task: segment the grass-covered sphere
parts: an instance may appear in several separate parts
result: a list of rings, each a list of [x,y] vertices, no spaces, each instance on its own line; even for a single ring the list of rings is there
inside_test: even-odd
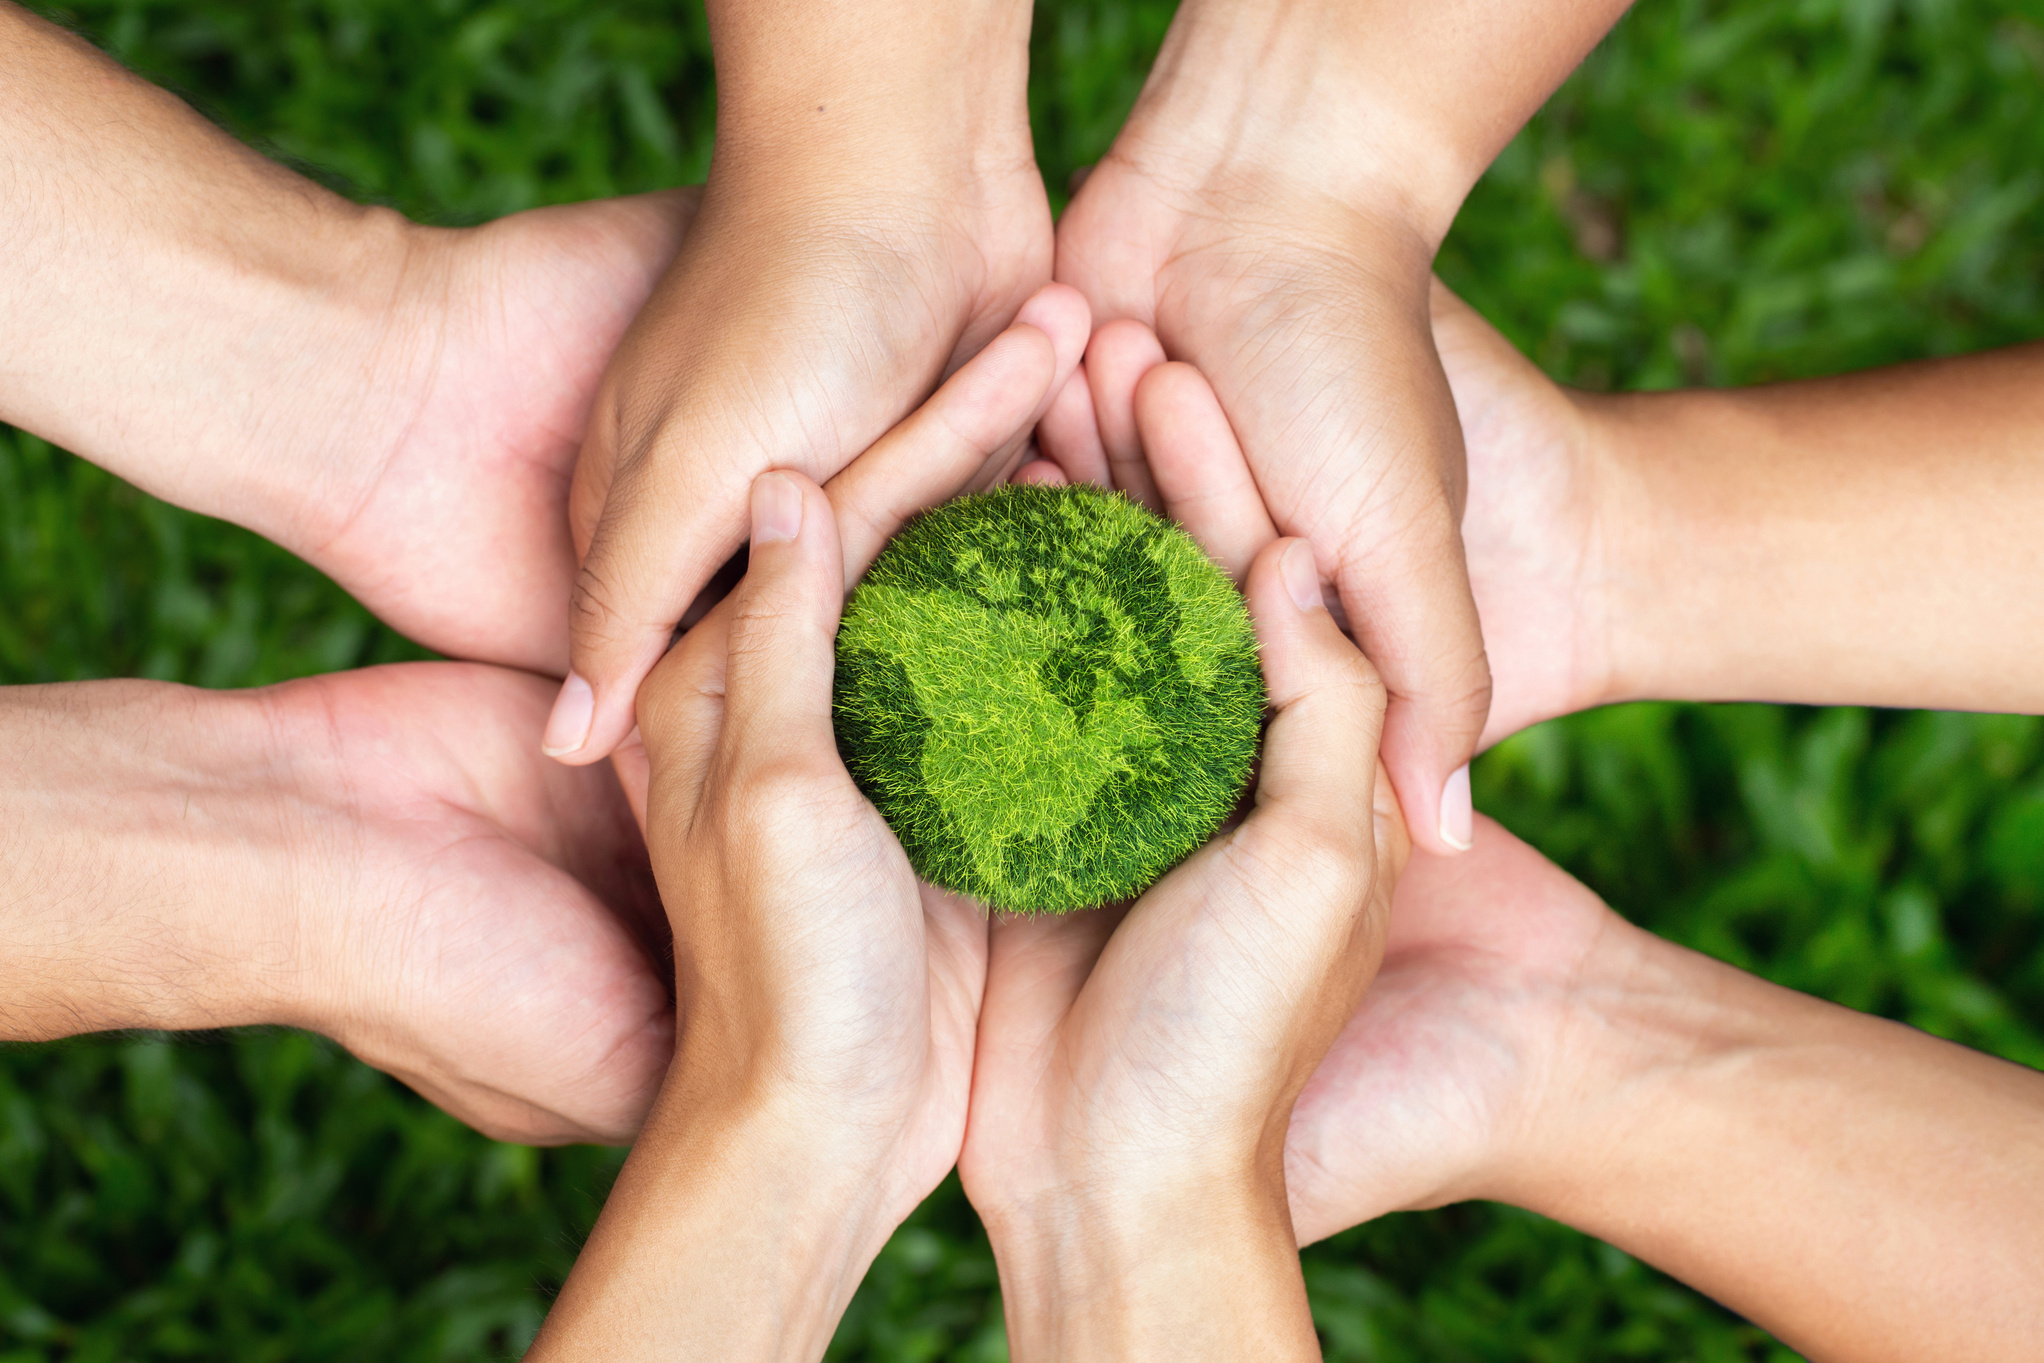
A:
[[[1002,910],[1064,913],[1136,895],[1210,837],[1238,801],[1250,775],[1265,696],[1250,619],[1233,584],[1183,531],[1117,495],[1086,487],[1020,486],[962,499],[912,519],[875,561],[848,603],[838,638],[834,717],[839,746],[851,774],[894,829],[918,875]]]

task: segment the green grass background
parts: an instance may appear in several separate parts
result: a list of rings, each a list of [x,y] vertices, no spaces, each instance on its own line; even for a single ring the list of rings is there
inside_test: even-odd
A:
[[[1479,185],[1442,255],[1443,274],[1557,376],[1596,388],[1753,382],[1962,351],[2044,335],[2044,10],[2037,0],[1644,0]],[[324,1043],[290,1032],[196,1038],[114,1037],[0,1050],[0,1359],[471,1359],[514,1355],[534,1328],[616,1170],[614,1151],[537,1151],[488,1143]],[[1653,929],[1786,983],[2034,1065],[2044,1064],[2044,725],[2034,718],[1641,704],[1577,717],[1522,734],[1479,763],[1478,802]],[[701,178],[710,148],[713,96],[705,30],[696,7],[645,0],[86,0],[48,10],[250,139],[352,193],[443,222]],[[238,530],[167,508],[30,437],[0,429],[0,679],[10,683],[133,674],[232,687],[417,654],[309,568]],[[1329,1357],[1361,1360],[1778,1359],[1792,1356],[1762,1333],[1614,1249],[1511,1209],[1472,1205],[1382,1219],[1305,1255]],[[968,1207],[949,1184],[894,1238],[845,1319],[834,1356],[880,1360],[1005,1357],[991,1259]],[[1043,0],[1031,83],[1040,155],[1052,188],[1106,147],[1170,15],[1157,0]]]

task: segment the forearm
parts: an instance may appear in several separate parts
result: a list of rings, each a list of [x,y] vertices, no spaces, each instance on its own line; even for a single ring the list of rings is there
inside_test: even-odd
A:
[[[1314,1359],[1319,1354],[1280,1178],[1247,1183],[1234,1176],[1188,1175],[1163,1186],[1142,1189],[1138,1180],[1106,1178],[995,1211],[985,1219],[998,1264],[1011,1354],[1020,1363],[1054,1359],[1129,1360]]]
[[[290,457],[311,433],[344,431],[361,444],[372,420],[363,396],[388,394],[409,357],[394,342],[389,307],[406,272],[409,227],[394,213],[359,208],[253,153],[166,93],[138,79],[77,38],[0,0],[0,261],[0,313],[9,320],[0,342],[0,418],[52,440],[171,500],[288,539],[294,520],[334,490],[306,486]]]
[[[1570,1049],[1594,1057],[1546,1097],[1544,1129],[1527,1137],[1534,1156],[1492,1193],[1596,1234],[1698,1287],[1813,1356],[1852,1360],[2015,1357],[2044,1333],[2044,1075],[1785,990],[1629,929],[1610,935],[1586,973]]]
[[[1612,663],[1616,696],[1859,704],[2027,712],[2044,710],[2044,510],[2044,344],[1897,367],[1831,379],[1750,389],[1586,400],[1608,494],[1598,513],[1623,568],[1610,579]]]
[[[1273,177],[1292,190],[1384,216],[1417,235],[1432,255],[1470,189],[1489,163],[1628,7],[1622,0],[1459,0],[1446,4],[1416,4],[1406,0],[1185,0],[1130,123],[1135,136],[1177,144],[1184,165],[1225,169],[1224,174]]]
[[[687,1043],[528,1359],[662,1359],[787,1360],[820,1358],[863,1275],[900,1219],[892,1210],[888,1171],[860,1158],[855,1142],[832,1137],[825,1114],[752,1085],[749,1093],[702,1079]]]
[[[256,693],[214,693],[153,683],[103,682],[0,690],[0,917],[8,947],[0,956],[0,1040],[37,1040],[121,1028],[190,1029],[288,1020],[306,959],[285,912],[251,916],[248,905],[279,909],[295,892],[291,848],[298,814],[276,795],[277,748],[267,709]]]

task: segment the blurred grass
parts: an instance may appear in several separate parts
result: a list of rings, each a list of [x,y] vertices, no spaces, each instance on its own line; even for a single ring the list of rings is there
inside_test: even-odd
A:
[[[2044,7],[1941,0],[1645,0],[1479,185],[1442,254],[1442,274],[1556,375],[1594,388],[1760,382],[2044,336]],[[199,1038],[114,1037],[0,1051],[0,1360],[466,1358],[514,1355],[535,1326],[617,1168],[614,1151],[530,1151],[486,1142],[322,1042],[286,1031]],[[1478,802],[1655,930],[1794,986],[2035,1065],[2044,1063],[2044,722],[2020,717],[1644,705],[1578,716],[1520,735],[1478,764]],[[707,162],[715,97],[698,8],[629,0],[84,0],[49,11],[262,147],[351,192],[442,222],[699,179]],[[0,431],[0,682],[137,674],[228,687],[418,654],[314,572],[250,535],[164,506],[32,438]],[[1511,1209],[1476,1204],[1380,1220],[1307,1252],[1307,1272],[1329,1357],[1346,1360],[1774,1359],[1792,1357],[1762,1333],[1613,1249]],[[991,1260],[968,1207],[950,1183],[894,1238],[846,1318],[834,1355],[875,1360],[1005,1357]],[[1109,143],[1172,11],[1154,0],[1043,0],[1031,83],[1040,157],[1054,194]]]

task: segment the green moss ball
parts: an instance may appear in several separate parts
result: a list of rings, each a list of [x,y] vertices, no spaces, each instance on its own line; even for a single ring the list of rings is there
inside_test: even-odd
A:
[[[1136,895],[1212,836],[1245,789],[1258,745],[1265,695],[1250,619],[1233,584],[1183,531],[1122,497],[1093,488],[1020,486],[962,499],[916,517],[885,547],[847,604],[838,638],[834,720],[840,750],[855,780],[888,821],[920,877],[1006,911],[1065,913]]]

